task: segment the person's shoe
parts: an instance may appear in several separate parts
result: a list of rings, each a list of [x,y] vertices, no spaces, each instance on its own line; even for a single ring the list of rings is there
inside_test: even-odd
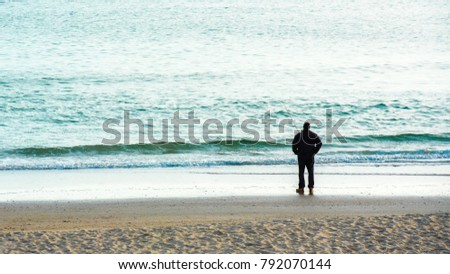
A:
[[[296,189],[296,193],[301,194],[299,195],[304,195],[304,188],[298,188],[300,189]]]
[[[314,191],[312,190],[315,188],[309,188],[309,195],[314,195]]]

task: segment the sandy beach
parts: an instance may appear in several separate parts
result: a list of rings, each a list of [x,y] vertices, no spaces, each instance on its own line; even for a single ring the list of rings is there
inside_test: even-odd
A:
[[[226,197],[178,199],[148,199],[109,201],[49,202],[24,202],[0,204],[2,215],[0,222],[0,253],[6,253],[450,253],[449,231],[450,223],[450,199],[446,197],[374,197],[361,199],[361,197],[305,196],[292,196],[275,197]]]

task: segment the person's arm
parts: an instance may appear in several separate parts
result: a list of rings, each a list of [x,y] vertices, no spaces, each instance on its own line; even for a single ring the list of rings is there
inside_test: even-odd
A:
[[[292,144],[292,150],[294,154],[298,154],[298,147],[300,139],[300,133],[297,133],[294,137]]]
[[[315,154],[317,154],[321,148],[322,147],[322,143],[321,140],[319,136],[318,135],[316,140],[315,147]]]

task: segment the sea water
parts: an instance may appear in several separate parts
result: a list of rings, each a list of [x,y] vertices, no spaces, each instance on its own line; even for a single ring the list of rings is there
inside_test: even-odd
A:
[[[0,1],[0,170],[209,166],[246,165],[284,165],[297,163],[288,143],[306,119],[315,119],[311,129],[321,136],[324,146],[315,159],[318,164],[374,165],[445,164],[450,163],[450,34],[450,1],[179,1],[112,1],[90,0],[66,1],[36,0],[32,1]],[[183,120],[192,112],[199,121],[192,136],[187,127],[180,128],[180,137],[186,140],[186,145],[174,139],[171,121],[177,111]],[[213,118],[223,124],[223,131],[214,135],[214,141],[203,138],[203,123]],[[239,125],[227,132],[232,119],[242,122],[251,118],[259,138],[240,130]],[[104,139],[113,139],[114,135],[105,131],[104,124],[107,119],[117,119],[119,123],[111,127],[121,134],[114,144],[105,144]],[[341,119],[346,119],[337,130],[345,139],[345,143],[333,134],[327,139],[327,117],[333,126]],[[129,142],[125,142],[125,110],[131,118],[144,122],[142,128],[135,124],[130,126]],[[168,139],[152,143],[148,138],[150,128],[156,137],[164,135],[163,119],[168,119]],[[267,128],[261,121],[269,113],[276,122]],[[294,120],[281,131],[280,122],[284,119]],[[190,142],[189,137],[196,137],[199,142]],[[140,143],[139,131],[145,139]]]

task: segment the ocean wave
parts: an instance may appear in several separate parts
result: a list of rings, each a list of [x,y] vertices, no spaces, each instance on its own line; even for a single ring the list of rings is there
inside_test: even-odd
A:
[[[220,154],[208,152],[209,153],[190,153],[166,155],[160,154],[128,154],[116,155],[80,155],[71,154],[63,156],[36,157],[20,156],[0,158],[0,170],[23,170],[46,169],[75,169],[116,168],[142,168],[165,167],[198,167],[261,165],[295,165],[297,162],[296,157],[289,151],[283,150],[276,153],[251,154],[249,153],[236,153]],[[450,163],[450,150],[426,151],[427,150],[404,151],[389,151],[377,150],[369,151],[358,151],[332,152],[325,151],[316,156],[316,164],[332,164],[400,164],[413,163],[436,164],[446,164]]]
[[[281,148],[287,145],[274,142],[259,142],[243,139],[237,140],[222,141],[194,144],[196,143],[190,143],[165,142],[149,144],[132,144],[126,145],[122,144],[112,145],[105,145],[101,144],[95,145],[85,145],[65,147],[32,147],[9,150],[5,151],[5,154],[10,155],[34,156],[38,157],[55,156],[80,155],[102,155],[125,154],[168,154],[191,153],[206,151],[229,152],[238,152],[241,150],[247,150],[256,148],[260,149]]]
[[[104,144],[51,147],[30,147],[5,150],[0,153],[0,155],[9,156],[46,157],[57,156],[84,155],[88,156],[97,155],[115,155],[119,154],[138,155],[144,155],[183,154],[208,152],[213,153],[243,153],[268,152],[276,150],[285,149],[290,146],[291,140],[279,140],[275,142],[255,141],[244,139],[237,139],[196,144],[189,143],[166,142],[147,144],[130,144],[102,145]],[[334,142],[333,144],[325,144],[325,146],[335,150],[342,146],[353,148],[353,153],[364,154],[385,154],[390,152],[374,149],[367,149],[367,147],[377,147],[379,143],[417,143],[417,147],[421,147],[425,144],[431,143],[436,144],[444,144],[450,142],[450,133],[436,134],[420,134],[406,133],[408,134],[388,135],[370,135],[346,137],[347,143]],[[414,153],[426,154],[431,152],[426,150],[418,150]],[[365,150],[359,149],[360,145],[364,143]],[[398,148],[394,146],[393,153],[398,152]]]
[[[290,140],[274,142],[256,142],[245,139],[237,139],[227,141],[196,144],[175,142],[148,144],[87,145],[48,147],[30,147],[0,150],[0,170],[55,169],[110,168],[140,168],[163,167],[216,166],[259,165],[275,165],[296,164],[296,159],[290,148]],[[370,164],[389,163],[395,164],[410,163],[450,163],[450,152],[446,145],[450,140],[450,134],[446,133],[438,134],[416,134],[409,133],[396,135],[376,135],[352,136],[347,138],[348,143],[344,144],[338,143],[324,144],[323,148],[316,158],[316,164],[353,164],[366,163]]]
[[[385,135],[363,135],[347,137],[346,140],[349,142],[361,143],[362,142],[450,142],[450,133],[431,134],[427,133],[401,133],[403,134]]]

